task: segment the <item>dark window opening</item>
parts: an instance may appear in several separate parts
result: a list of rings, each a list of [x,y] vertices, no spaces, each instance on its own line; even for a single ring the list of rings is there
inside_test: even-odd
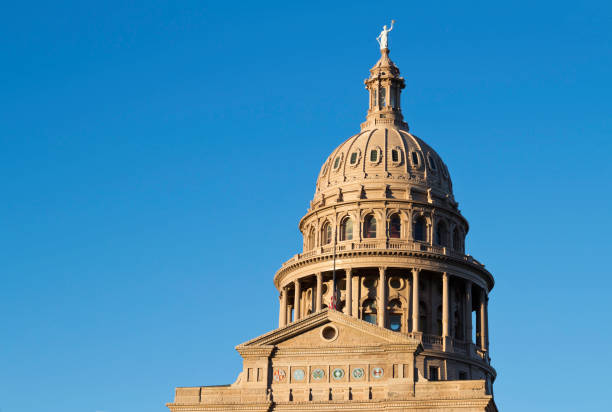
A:
[[[371,215],[367,215],[364,221],[364,238],[376,238],[376,219]]]
[[[429,380],[432,381],[438,381],[439,379],[439,369],[438,367],[430,366],[429,369]]]
[[[377,162],[378,160],[378,151],[376,150],[371,150],[370,155],[370,161],[373,162]]]
[[[398,151],[394,149],[391,153],[392,155],[392,161],[395,162],[399,162],[399,155]]]
[[[425,237],[426,232],[425,227],[426,225],[425,220],[423,217],[419,217],[415,220],[414,225],[414,240],[421,241],[425,241],[426,239],[426,235]]]
[[[401,221],[400,217],[396,214],[395,214],[391,216],[389,224],[389,237],[392,238],[400,238],[401,236]]]

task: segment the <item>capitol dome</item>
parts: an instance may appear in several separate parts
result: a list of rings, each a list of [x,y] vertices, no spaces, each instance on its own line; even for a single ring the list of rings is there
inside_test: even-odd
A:
[[[330,198],[346,200],[361,198],[370,191],[372,195],[393,198],[399,197],[407,199],[435,197],[455,207],[452,189],[452,184],[448,169],[438,154],[422,140],[405,130],[391,127],[367,128],[348,139],[335,149],[323,164],[316,183],[316,191],[313,203],[315,207]],[[384,193],[380,192],[383,187]]]
[[[448,380],[483,379],[490,383],[495,377],[488,351],[487,297],[494,284],[494,278],[483,265],[465,251],[465,240],[470,226],[458,208],[447,166],[435,150],[411,132],[402,115],[400,97],[405,84],[396,65],[389,59],[389,50],[383,47],[380,58],[364,82],[369,94],[368,112],[360,132],[340,144],[326,159],[319,172],[314,197],[298,225],[303,238],[303,250],[284,262],[273,279],[280,293],[279,327],[285,327],[327,309],[339,311],[347,315],[415,339],[425,349],[419,356],[423,376],[435,381],[443,370]]]

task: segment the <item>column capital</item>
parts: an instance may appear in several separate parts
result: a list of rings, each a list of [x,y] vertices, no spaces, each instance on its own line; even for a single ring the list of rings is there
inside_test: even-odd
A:
[[[411,269],[413,274],[416,274],[414,273],[418,274],[423,270],[419,268],[413,268]]]
[[[352,274],[352,270],[354,270],[350,267],[346,268],[345,269],[346,274]]]
[[[385,273],[388,268],[387,266],[382,266],[380,267],[379,268],[379,274],[381,274],[381,275],[385,274]]]

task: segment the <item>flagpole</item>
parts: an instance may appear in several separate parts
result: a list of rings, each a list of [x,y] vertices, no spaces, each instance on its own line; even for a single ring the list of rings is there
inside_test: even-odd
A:
[[[331,305],[333,310],[336,310],[337,305],[336,298],[336,247],[337,235],[337,231],[338,230],[334,229],[334,235],[333,256],[333,279],[332,300]]]

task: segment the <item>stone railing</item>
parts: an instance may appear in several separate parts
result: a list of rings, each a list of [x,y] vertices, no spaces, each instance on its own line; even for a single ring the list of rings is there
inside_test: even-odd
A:
[[[379,240],[347,241],[339,242],[335,247],[335,252],[338,253],[349,251],[366,250],[392,250],[415,251],[434,253],[449,256],[483,267],[485,266],[469,255],[465,255],[461,252],[455,251],[447,247],[429,244],[416,241],[410,241],[395,239],[381,239]],[[317,256],[326,255],[330,255],[334,253],[334,247],[331,243],[324,246],[315,248],[306,252],[294,255],[291,259],[283,263],[283,267],[302,260]]]

